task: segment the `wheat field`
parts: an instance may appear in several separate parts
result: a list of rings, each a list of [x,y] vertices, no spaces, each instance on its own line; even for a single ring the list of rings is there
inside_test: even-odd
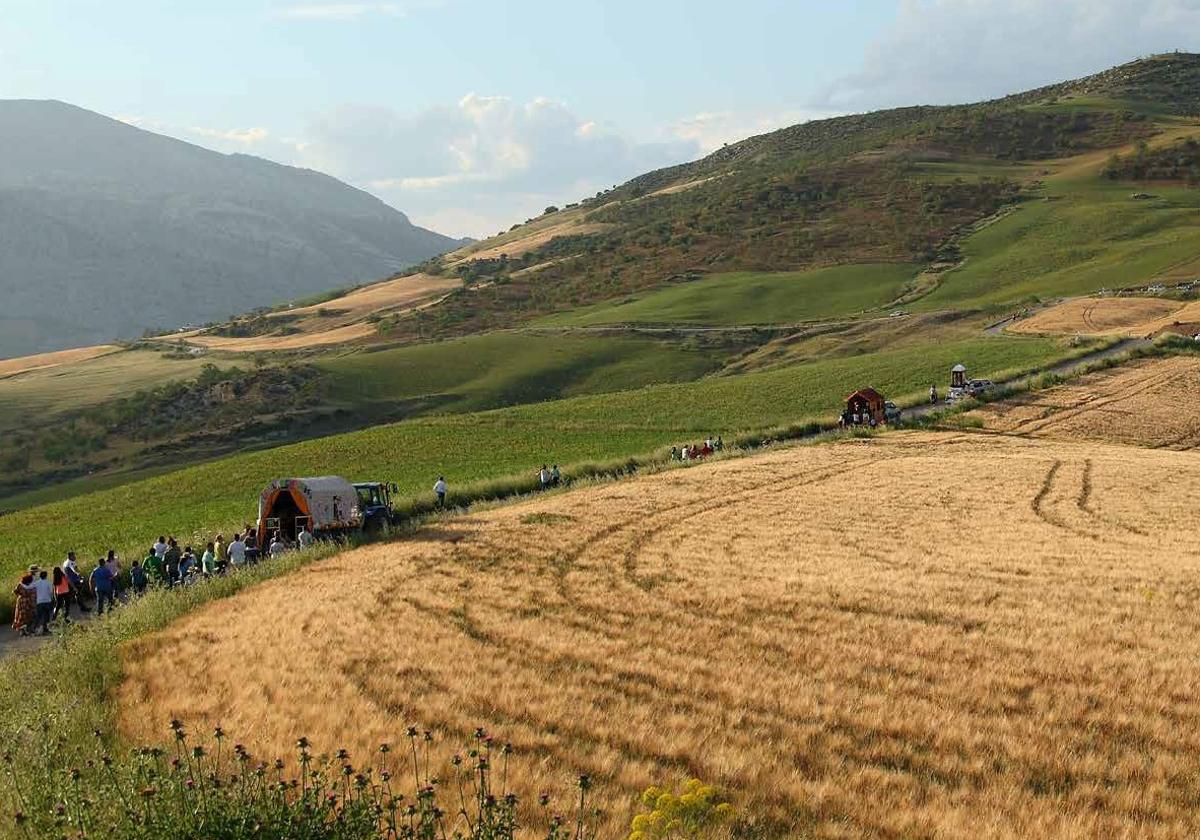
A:
[[[1191,453],[965,433],[899,432],[873,439],[789,448],[562,493],[445,521],[404,540],[351,551],[207,607],[122,651],[126,676],[118,695],[119,726],[133,740],[159,739],[166,717],[183,717],[197,730],[219,723],[265,757],[289,754],[297,735],[365,757],[379,742],[401,742],[406,724],[432,728],[450,745],[466,743],[479,725],[514,743],[513,783],[527,802],[544,789],[563,791],[577,772],[594,776],[602,837],[621,837],[641,788],[693,776],[725,786],[741,813],[758,818],[769,836],[840,838],[1182,837],[1200,827],[1200,526],[1195,515],[1200,463]]]
[[[1076,298],[1038,312],[1007,327],[1008,332],[1024,334],[1067,334],[1149,336],[1170,328],[1175,324],[1194,324],[1200,321],[1200,300],[1187,303],[1169,299],[1142,297],[1109,297],[1105,298]]]
[[[1187,450],[1200,448],[1200,417],[1195,410],[1200,404],[1200,358],[1189,356],[1148,359],[1086,376],[1076,381],[980,407],[966,416],[982,420],[986,429],[1007,434],[1062,439],[1087,440]]]

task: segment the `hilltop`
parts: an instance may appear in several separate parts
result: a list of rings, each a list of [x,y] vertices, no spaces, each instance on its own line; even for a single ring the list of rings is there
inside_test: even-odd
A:
[[[321,173],[279,165],[251,156],[221,154],[143,130],[59,101],[0,100],[0,295],[6,303],[0,318],[0,358],[139,336],[149,329],[222,320],[235,313],[343,285],[377,279],[462,243],[412,225],[404,215],[371,196]]]

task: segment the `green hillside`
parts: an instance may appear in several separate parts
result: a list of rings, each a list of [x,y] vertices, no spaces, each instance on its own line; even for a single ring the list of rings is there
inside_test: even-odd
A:
[[[787,324],[821,319],[853,316],[882,307],[897,298],[917,273],[917,267],[910,264],[865,264],[833,267],[802,272],[739,272],[709,276],[646,293],[619,303],[595,305],[548,318],[540,323],[583,326],[623,323],[671,323],[705,325]]]

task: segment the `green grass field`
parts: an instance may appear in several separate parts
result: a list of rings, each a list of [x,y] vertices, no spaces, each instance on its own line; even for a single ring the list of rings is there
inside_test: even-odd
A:
[[[978,375],[995,377],[1003,371],[1033,367],[1066,355],[1066,345],[1049,339],[980,338],[837,359],[741,376],[707,378],[691,383],[653,386],[615,394],[582,397],[480,413],[415,420],[224,459],[0,517],[1,572],[11,576],[30,563],[54,563],[70,548],[89,562],[110,547],[129,558],[144,550],[162,532],[196,544],[255,519],[257,494],[274,477],[338,473],[352,479],[397,481],[404,497],[426,496],[437,474],[445,473],[453,488],[515,474],[530,474],[543,462],[575,463],[631,456],[712,433],[733,434],[835,415],[845,392],[870,384],[893,398],[919,395],[932,381],[943,382],[951,365],[962,360]]]
[[[693,380],[719,367],[723,353],[670,342],[617,336],[595,337],[498,332],[468,338],[325,359],[317,364],[331,373],[331,400],[351,404],[423,400],[441,412],[465,412],[581,394],[636,388],[652,384]]]
[[[86,361],[43,370],[37,370],[0,380],[0,428],[11,428],[13,423],[33,422],[63,411],[94,406],[108,400],[175,381],[188,379],[197,376],[204,364],[214,360],[203,358],[172,359],[152,350],[134,350],[115,353]]]
[[[646,323],[712,325],[787,324],[839,317],[854,316],[883,306],[898,297],[905,284],[915,276],[919,267],[909,264],[856,264],[798,272],[739,272],[716,275],[648,292],[626,301],[596,305],[549,317],[539,322],[552,325],[589,326],[622,323]]]
[[[1200,253],[1200,191],[1166,185],[1141,186],[1102,179],[1098,170],[1047,179],[1042,192],[1044,200],[1030,201],[1011,214],[969,237],[963,244],[964,265],[945,274],[939,287],[911,307],[920,311],[1001,305],[1034,298],[1045,299],[1089,294],[1100,290],[1140,285],[1153,280],[1156,275]],[[1133,200],[1131,194],[1145,191],[1156,197],[1149,200]]]

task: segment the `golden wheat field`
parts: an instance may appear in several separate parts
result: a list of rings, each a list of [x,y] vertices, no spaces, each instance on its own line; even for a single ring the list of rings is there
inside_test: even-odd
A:
[[[1039,312],[1008,327],[1009,332],[1031,334],[1075,334],[1149,336],[1168,329],[1177,323],[1194,324],[1200,321],[1200,301],[1187,303],[1163,298],[1110,297],[1106,298],[1080,298],[1069,300]]]
[[[965,416],[982,420],[986,429],[1013,435],[1108,442],[1188,450],[1200,448],[1200,415],[1195,410],[1200,404],[1200,358],[1182,356],[1144,360],[1086,376],[1076,381],[980,407]]]
[[[169,715],[201,728],[219,723],[266,756],[288,755],[298,734],[365,757],[379,742],[397,742],[408,723],[435,729],[453,748],[481,725],[515,745],[514,784],[526,800],[589,772],[604,810],[600,837],[623,837],[638,790],[692,776],[724,786],[741,812],[764,820],[772,837],[1183,837],[1200,827],[1200,605],[1200,461],[1191,453],[965,433],[898,432],[872,439],[791,448],[575,490],[441,522],[401,541],[357,549],[202,609],[123,651],[127,675],[118,696],[120,726],[134,740],[157,738]]]

